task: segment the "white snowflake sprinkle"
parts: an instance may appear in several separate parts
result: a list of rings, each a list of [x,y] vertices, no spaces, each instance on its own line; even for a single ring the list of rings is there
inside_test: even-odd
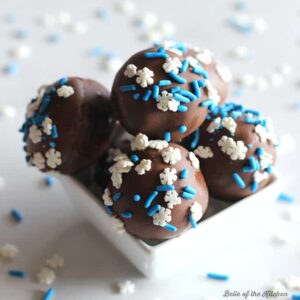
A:
[[[265,170],[267,168],[271,165],[272,165],[273,161],[273,156],[269,153],[265,151],[264,151],[260,158],[259,157],[260,161],[261,170]]]
[[[157,101],[157,108],[160,110],[165,112],[169,110],[175,112],[178,110],[178,106],[180,105],[180,102],[173,99],[173,94],[163,90]]]
[[[177,162],[181,160],[181,153],[180,149],[172,147],[168,147],[164,149],[163,150],[161,154],[164,162],[168,164],[173,165],[177,163]]]
[[[46,260],[46,265],[51,268],[54,269],[58,269],[64,267],[64,258],[57,254],[53,254],[51,257]]]
[[[222,136],[222,138],[218,141],[218,145],[220,146],[222,151],[228,155],[229,155],[232,160],[243,160],[247,157],[246,156],[248,149],[245,145],[243,141],[234,141],[234,139],[230,137],[226,136]]]
[[[193,219],[197,222],[202,218],[203,214],[202,206],[197,202],[194,202],[190,208],[191,215]]]
[[[198,146],[194,151],[194,153],[198,156],[203,159],[212,158],[214,155],[210,147],[208,146]]]
[[[267,172],[264,172],[262,173],[258,171],[256,171],[253,175],[254,181],[258,183],[262,182],[264,180],[268,179],[269,175]]]
[[[136,135],[136,136],[131,143],[131,149],[132,151],[139,150],[145,150],[149,145],[149,140],[147,136],[144,134],[140,133]]]
[[[129,173],[131,169],[134,165],[129,159],[123,159],[125,160],[120,160],[118,161],[109,168],[109,171],[112,173],[111,178],[113,186],[118,189],[121,187],[122,183],[122,174],[125,173]]]
[[[130,78],[134,77],[134,75],[135,77],[137,73],[137,69],[136,65],[132,64],[128,64],[125,71],[124,70],[124,75]]]
[[[133,294],[135,291],[135,287],[134,282],[133,284],[130,280],[126,280],[126,281],[118,283],[118,288],[119,294]]]
[[[45,155],[47,159],[47,164],[50,168],[54,169],[62,163],[61,154],[60,152],[54,149],[49,149],[46,153]]]
[[[181,203],[181,199],[178,195],[177,191],[173,190],[171,191],[167,191],[164,197],[164,201],[166,202],[169,209],[171,209],[176,205],[182,204]]]
[[[29,137],[31,141],[35,144],[40,143],[42,139],[42,133],[40,129],[37,129],[39,128],[35,125],[32,125],[29,129]]]
[[[43,284],[50,285],[53,283],[56,278],[54,271],[46,267],[45,267],[41,269],[41,271],[37,274],[37,278],[39,282],[39,283]]]
[[[127,154],[120,152],[122,153],[117,154],[113,159],[113,161],[118,162],[116,161],[125,160],[129,160],[129,158]]]
[[[149,148],[159,150],[161,150],[165,148],[169,145],[167,141],[163,140],[150,140],[149,143]]]
[[[32,155],[34,156],[30,159],[31,164],[35,166],[39,169],[41,170],[45,168],[45,163],[46,161],[42,153],[38,152],[36,152]]]
[[[110,191],[107,187],[104,191],[104,193],[102,197],[103,200],[105,205],[108,206],[112,206],[113,204],[113,202]]]
[[[142,159],[139,164],[135,167],[135,169],[139,176],[140,175],[144,175],[146,172],[151,170],[151,164],[152,164],[151,160],[147,159]]]
[[[299,276],[291,275],[285,280],[287,281],[285,281],[288,288],[293,289],[300,290],[300,278]]]
[[[48,117],[46,117],[42,123],[43,131],[45,134],[50,135],[51,135],[52,131],[52,123],[53,123],[51,119]]]
[[[182,65],[182,63],[178,57],[171,57],[167,58],[165,63],[163,64],[163,68],[166,73],[170,73],[172,71],[177,74],[179,73],[179,69]]]
[[[161,184],[166,185],[166,184],[171,185],[177,180],[177,170],[173,168],[165,168],[160,174],[160,180]]]
[[[57,89],[57,95],[60,97],[67,98],[71,96],[75,93],[74,88],[72,86],[62,85],[61,87]]]
[[[262,143],[265,143],[266,142],[268,137],[268,133],[267,129],[263,126],[259,124],[255,126],[255,131],[259,138]]]
[[[171,215],[171,210],[163,207],[161,207],[159,211],[153,216],[153,224],[158,226],[162,226],[163,227],[172,220]]]
[[[117,232],[119,234],[123,234],[125,231],[124,223],[118,218],[114,216],[110,219],[112,219],[112,223],[113,227]]]
[[[197,49],[195,57],[199,62],[207,65],[211,64],[213,61],[213,55],[211,51],[207,49]]]
[[[114,161],[115,157],[116,157],[120,154],[122,153],[120,149],[118,148],[109,148],[108,151],[108,155],[106,159],[107,162],[111,162]]]
[[[235,120],[231,117],[226,117],[222,118],[222,123],[221,123],[223,127],[227,129],[232,135],[234,135],[236,130],[237,125]]]
[[[208,126],[206,130],[208,131],[206,132],[212,133],[219,129],[221,126],[221,119],[222,118],[218,117],[214,119]]]
[[[216,65],[216,70],[221,79],[226,83],[231,81],[233,76],[232,77],[232,73],[228,67],[223,64],[219,62],[217,62]]]
[[[200,169],[200,163],[198,159],[194,153],[193,152],[189,152],[189,156],[188,157],[193,167],[197,169]]]
[[[0,249],[0,257],[2,257],[4,259],[13,259],[17,256],[18,252],[19,252],[17,247],[15,245],[6,243],[8,244],[4,244]]]
[[[154,72],[146,67],[145,66],[142,70],[138,70],[136,74],[137,75],[136,80],[137,83],[140,84],[141,87],[145,88],[149,85],[152,85],[154,83],[154,79],[152,77],[154,76]]]
[[[214,104],[218,104],[220,101],[220,96],[217,90],[212,84],[209,80],[205,80],[206,86],[206,87],[208,94],[209,99],[212,99],[214,103]]]

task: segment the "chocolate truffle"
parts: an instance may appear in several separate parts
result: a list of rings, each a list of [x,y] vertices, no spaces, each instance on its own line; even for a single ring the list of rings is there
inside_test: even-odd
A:
[[[202,171],[208,187],[210,195],[222,199],[236,201],[258,191],[272,180],[271,172],[276,159],[276,150],[277,140],[273,128],[271,120],[262,117],[258,111],[244,108],[241,104],[229,103],[221,107],[217,107],[208,115],[207,119],[197,132],[184,140],[184,144],[190,149],[194,149],[194,153],[199,157]]]
[[[196,227],[198,222],[202,217],[208,205],[208,191],[199,167],[199,162],[193,152],[189,152],[179,145],[160,140],[149,140],[145,134],[138,134],[132,141],[127,150],[115,149],[112,158],[114,162],[109,169],[111,176],[110,182],[103,195],[104,204],[121,226],[123,225],[128,232],[142,239],[151,240],[159,240],[168,239],[178,236],[190,227]]]
[[[26,158],[29,164],[35,166],[43,172],[52,171],[57,171],[66,174],[71,174],[84,168],[92,164],[106,151],[109,146],[115,122],[112,116],[112,109],[109,97],[111,97],[107,89],[97,82],[92,80],[75,77],[65,77],[51,85],[47,86],[42,86],[39,90],[37,98],[33,99],[27,108],[26,120],[21,129],[24,135],[25,149],[27,154]]]
[[[154,139],[163,139],[168,142],[173,141],[179,141],[184,137],[192,133],[196,128],[200,126],[205,119],[208,109],[212,108],[219,102],[220,98],[217,91],[212,84],[208,73],[195,59],[191,60],[184,56],[188,49],[182,44],[168,48],[162,47],[155,47],[141,51],[133,55],[121,68],[117,74],[114,81],[112,91],[112,103],[114,107],[116,115],[123,127],[130,133],[135,135],[141,132]]]

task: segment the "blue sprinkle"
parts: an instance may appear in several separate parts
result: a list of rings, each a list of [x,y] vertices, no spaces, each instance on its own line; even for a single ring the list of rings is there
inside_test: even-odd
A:
[[[253,144],[247,144],[247,146],[250,150],[253,146]]]
[[[144,205],[145,208],[149,208],[151,205],[154,199],[157,197],[158,193],[159,192],[155,191],[153,192],[152,192],[146,201]]]
[[[182,126],[181,124],[178,128],[179,132],[183,134],[184,133],[187,131],[187,127],[186,126],[182,124]]]
[[[58,81],[59,85],[64,85],[68,83],[68,77],[64,77],[62,78]]]
[[[171,88],[171,93],[173,93],[173,94],[180,91],[181,90],[179,86],[174,86],[176,87]]]
[[[192,101],[193,101],[197,99],[196,95],[195,95],[191,92],[187,90],[180,90],[179,94],[185,97],[186,97]]]
[[[260,112],[256,110],[251,109],[247,109],[243,112],[248,113],[249,113],[259,117],[260,116]]]
[[[56,146],[55,142],[49,142],[49,147],[52,148],[56,148]]]
[[[172,71],[168,73],[171,78],[175,81],[181,84],[185,84],[186,83],[186,79],[180,76],[173,71]]]
[[[51,300],[53,298],[54,294],[54,288],[49,288],[45,294],[44,293],[43,300]]]
[[[19,223],[23,222],[24,219],[23,215],[20,211],[16,209],[12,209],[10,213],[11,217],[15,219],[15,221],[19,222]]]
[[[207,273],[207,277],[211,279],[222,280],[222,281],[226,281],[230,278],[229,277],[228,275],[213,273]]]
[[[291,297],[292,300],[300,300],[300,294],[292,294]]]
[[[133,99],[136,100],[138,100],[140,98],[140,94],[138,93],[134,93],[133,95]]]
[[[109,206],[104,206],[105,210],[108,215],[112,215],[112,208]]]
[[[134,214],[130,211],[125,211],[121,213],[121,217],[125,218],[126,219],[131,219],[133,215]]]
[[[206,84],[204,80],[198,80],[198,85],[201,89],[202,88],[206,87]]]
[[[256,125],[261,124],[261,120],[247,117],[246,119],[245,117],[245,123],[250,124]]]
[[[232,176],[234,180],[241,189],[247,188],[246,187],[246,185],[244,181],[238,173],[233,173]]]
[[[45,178],[45,184],[49,187],[53,186],[54,182],[54,177],[50,175],[47,175]]]
[[[159,48],[158,48],[157,52],[164,53],[165,52],[165,48],[161,47]]]
[[[174,93],[173,96],[175,100],[183,103],[190,103],[190,99],[181,95],[177,93]]]
[[[144,57],[149,58],[161,58],[166,59],[170,56],[166,53],[162,52],[145,52],[144,55]]]
[[[122,193],[120,192],[115,193],[112,197],[113,202],[114,201],[118,201],[122,196]]]
[[[181,197],[182,197],[187,200],[192,200],[195,196],[195,194],[192,194],[187,192],[183,192],[182,194],[181,192]]]
[[[5,22],[10,24],[15,23],[17,19],[15,15],[9,14],[4,17],[5,21]]]
[[[260,147],[256,149],[256,154],[259,156],[257,157],[261,157],[262,156],[264,152],[263,148]]]
[[[17,74],[18,73],[20,69],[19,64],[15,62],[12,62],[10,63],[6,66],[5,71],[8,75],[12,76]]]
[[[193,82],[192,80],[192,86],[195,94],[197,98],[201,98],[201,91],[199,86],[198,81],[194,80]]]
[[[50,92],[50,94],[55,94],[56,92],[56,88],[55,87],[51,87]]]
[[[213,104],[214,104],[214,100],[212,99],[208,99],[203,101],[198,105],[202,107],[207,107]]]
[[[62,36],[60,34],[56,33],[54,33],[50,34],[47,38],[48,42],[58,44],[56,43],[60,43],[62,40]]]
[[[93,47],[95,48],[91,48],[88,52],[89,56],[94,57],[98,57],[102,55],[103,53],[103,49],[99,47]]]
[[[186,179],[188,175],[188,171],[186,168],[182,170],[180,174],[180,178],[182,179]]]
[[[130,158],[133,163],[135,163],[139,162],[140,159],[138,155],[134,154],[132,154]]]
[[[179,105],[178,107],[178,111],[181,112],[186,112],[188,109],[189,108],[185,105]]]
[[[289,195],[284,193],[280,193],[277,199],[277,200],[283,202],[292,203],[296,200],[291,196]]]
[[[196,228],[197,226],[197,222],[193,219],[191,214],[189,214],[188,219],[192,227],[192,228]]]
[[[177,229],[174,225],[170,224],[167,224],[163,227],[169,231],[174,232],[178,231],[177,230]]]
[[[14,277],[23,278],[27,277],[27,273],[23,271],[17,270],[9,270],[8,273],[9,275]]]
[[[152,217],[161,209],[161,205],[157,204],[155,205],[151,208],[148,210],[147,215],[151,217]]]
[[[146,102],[150,99],[152,92],[151,90],[147,90],[144,96],[143,95],[143,100]]]
[[[152,95],[153,93],[153,98],[156,99],[159,97],[159,86],[158,85],[154,85],[153,88]]]
[[[56,125],[52,125],[52,129],[51,132],[52,138],[56,139],[57,137],[58,139],[58,134]]]
[[[107,9],[101,8],[99,9],[98,10],[96,14],[97,17],[101,19],[105,20],[109,18],[109,11]]]
[[[43,99],[40,107],[39,110],[40,113],[44,113],[48,106],[51,101],[51,99],[49,95],[45,95]]]
[[[171,81],[169,80],[160,80],[159,82],[159,86],[162,86],[160,87],[166,86],[171,84]]]
[[[167,185],[161,185],[156,187],[156,189],[158,192],[162,192],[175,190],[175,186],[174,185],[170,185],[166,184]]]
[[[206,71],[203,69],[196,66],[194,68],[193,66],[192,72],[198,75],[200,75],[204,77],[204,79],[208,79],[208,75]]]
[[[135,202],[139,202],[141,200],[141,196],[139,194],[135,194],[133,197],[133,199]]]
[[[189,64],[189,61],[186,59],[185,58],[182,62],[182,66],[180,67],[179,72],[181,73],[185,72],[188,68]]]
[[[200,132],[199,128],[194,131],[192,141],[190,143],[190,147],[191,149],[195,149],[197,146],[199,142]]]
[[[28,37],[29,35],[29,34],[26,30],[18,29],[17,29],[14,34],[15,37],[20,39],[24,39]]]
[[[269,174],[273,173],[272,172],[272,166],[270,165],[266,168],[266,172]]]
[[[123,85],[119,87],[121,88],[119,88],[121,92],[135,91],[136,89],[136,85],[134,84],[130,85]]]
[[[172,141],[171,140],[171,132],[170,131],[166,131],[164,135],[164,139],[168,142]]]
[[[257,191],[259,185],[258,182],[254,181],[250,184],[250,189],[252,193],[253,191],[253,193]]]
[[[197,191],[193,188],[190,186],[186,186],[183,188],[185,192],[186,191],[188,193],[195,195],[197,194]]]

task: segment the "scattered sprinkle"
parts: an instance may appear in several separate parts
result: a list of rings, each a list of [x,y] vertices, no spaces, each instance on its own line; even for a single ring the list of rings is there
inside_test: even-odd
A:
[[[51,300],[53,298],[54,294],[54,288],[49,288],[45,294],[44,293],[43,300]]]
[[[16,209],[12,209],[10,213],[10,215],[15,221],[19,223],[23,222],[24,218],[22,213],[18,210]]]
[[[23,271],[19,270],[9,270],[8,273],[8,275],[13,276],[11,277],[25,278],[27,277],[27,273]]]
[[[118,283],[118,290],[119,294],[133,294],[135,291],[135,284],[129,280],[128,280]]]
[[[229,278],[229,276],[227,275],[215,273],[207,273],[207,278],[212,279],[224,281],[227,281]]]

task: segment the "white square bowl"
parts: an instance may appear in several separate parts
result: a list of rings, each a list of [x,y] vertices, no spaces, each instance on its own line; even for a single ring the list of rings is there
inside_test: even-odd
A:
[[[239,247],[239,243],[246,237],[255,235],[266,222],[266,214],[272,201],[276,200],[284,185],[282,180],[278,173],[274,172],[274,180],[262,190],[230,206],[201,222],[197,228],[189,230],[179,237],[162,242],[158,245],[150,246],[145,242],[127,233],[119,234],[112,224],[112,218],[106,212],[99,199],[78,181],[70,176],[58,175],[57,176],[81,213],[83,213],[86,219],[91,222],[102,235],[110,242],[138,269],[147,277],[152,278],[165,277],[185,267],[186,268],[196,262],[204,269],[208,266],[209,261],[222,254],[235,249]]]

